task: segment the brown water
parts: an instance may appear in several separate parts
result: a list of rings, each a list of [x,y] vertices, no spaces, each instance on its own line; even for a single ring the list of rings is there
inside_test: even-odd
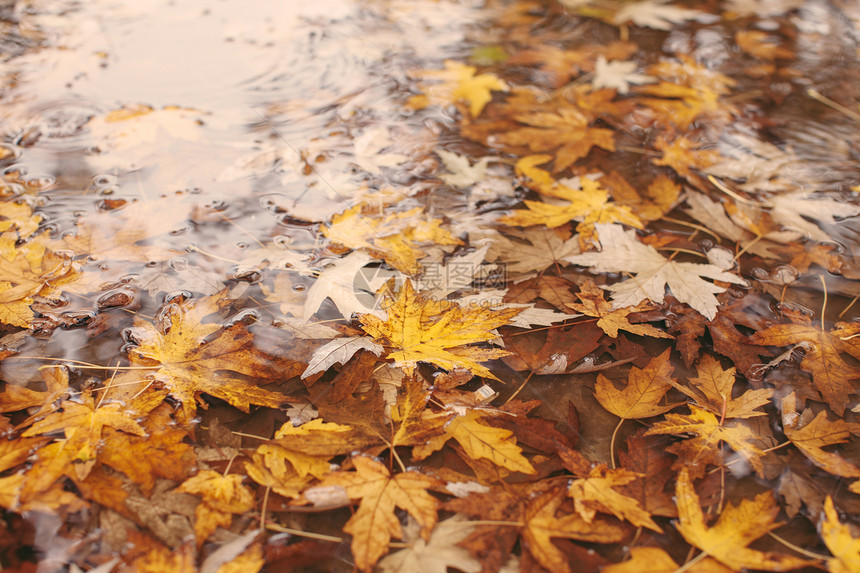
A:
[[[152,320],[169,300],[202,298],[228,287],[242,304],[231,319],[258,323],[260,341],[283,348],[291,336],[283,323],[301,315],[305,294],[325,264],[344,255],[329,246],[319,227],[366,198],[397,197],[397,211],[419,207],[477,246],[499,214],[514,208],[525,195],[510,167],[515,159],[496,148],[459,137],[457,110],[439,106],[416,112],[406,104],[419,90],[416,72],[440,69],[447,59],[502,69],[506,58],[528,44],[573,47],[617,40],[617,28],[572,14],[573,9],[554,2],[507,2],[395,0],[45,1],[0,6],[0,160],[3,200],[31,205],[40,218],[36,223],[82,272],[57,300],[43,304],[28,331],[6,325],[4,344],[26,358],[0,361],[2,379],[11,385],[41,385],[40,365],[66,360],[107,366],[121,361],[132,320]],[[641,47],[635,58],[640,68],[682,54],[738,80],[730,95],[738,110],[733,122],[696,128],[726,155],[742,147],[740,136],[756,134],[799,158],[780,172],[803,190],[829,192],[849,206],[858,200],[860,133],[857,120],[802,94],[810,87],[858,111],[860,84],[857,47],[860,13],[849,3],[807,2],[790,16],[751,16],[680,25],[667,32],[631,27],[624,30]],[[846,263],[841,273],[799,273],[785,261],[750,257],[740,260],[741,272],[758,281],[755,291],[769,294],[746,310],[776,321],[773,300],[790,303],[820,318],[827,287],[829,324],[858,292],[860,234],[857,218],[820,225]],[[594,461],[605,462],[616,420],[593,399],[593,375],[530,376],[493,361],[492,370],[506,382],[495,387],[506,399],[523,383],[522,397],[542,400],[538,415],[563,425],[569,422],[568,400],[580,410],[580,450]],[[33,532],[27,550],[38,554],[44,571],[62,570],[71,562],[95,566],[123,544],[99,538],[99,522],[71,524],[25,515]],[[649,180],[654,168],[637,148],[655,143],[633,115],[618,129],[617,153],[594,152],[586,163],[590,170],[620,171],[633,183]],[[772,31],[797,55],[781,74],[765,79],[747,74],[732,37],[746,28]],[[440,184],[439,148],[477,157],[498,156],[494,188],[471,196]],[[508,83],[550,85],[543,72],[523,64],[506,70]],[[792,530],[795,542],[822,553],[811,519]],[[300,526],[338,536],[346,512],[329,520],[326,514]],[[623,351],[641,368],[657,345],[640,341]],[[349,571],[349,550],[344,542],[318,570],[335,563]],[[741,476],[735,494],[776,487],[776,475],[751,486]],[[268,295],[279,271],[289,271],[291,292]],[[316,317],[333,322],[341,315],[328,303]],[[858,511],[860,504],[845,489],[843,511]],[[84,386],[93,371],[73,370],[74,383]],[[606,559],[621,561],[625,549],[605,550]],[[679,230],[669,222],[656,222],[648,230]],[[283,416],[270,418],[261,426],[270,430]],[[662,307],[660,321],[679,317]],[[221,458],[211,466],[223,471],[230,466]],[[787,291],[780,280],[799,277]],[[721,15],[721,2],[704,3]],[[856,460],[856,443],[843,451]],[[857,305],[840,319],[856,318]],[[699,237],[691,248],[706,249]]]

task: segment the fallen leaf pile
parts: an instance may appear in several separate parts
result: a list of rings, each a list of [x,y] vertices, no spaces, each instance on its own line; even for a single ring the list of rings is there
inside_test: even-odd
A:
[[[244,196],[229,205],[205,204],[206,189],[158,189],[146,198],[113,190],[100,194],[94,211],[52,228],[49,189],[13,165],[0,174],[0,358],[3,368],[0,410],[0,568],[12,571],[271,571],[585,572],[860,571],[860,294],[856,138],[817,154],[789,117],[810,116],[821,132],[838,123],[857,133],[856,47],[839,52],[847,77],[820,93],[806,76],[822,36],[853,37],[860,31],[857,8],[790,1],[722,2],[523,0],[473,8],[482,18],[468,26],[469,45],[431,57],[410,55],[386,96],[355,95],[274,105],[254,119],[262,144],[210,179],[214,188],[245,178],[303,195]],[[100,144],[98,162],[135,175],[142,162],[165,162],[159,141],[198,146],[219,123],[201,110],[135,104],[87,117],[81,129]],[[294,148],[280,133],[307,113],[325,121],[311,140]],[[807,19],[843,9],[842,35]],[[413,2],[402,0],[384,18],[393,26]],[[39,140],[31,132],[15,140],[24,153]],[[403,57],[377,46],[376,63]],[[459,3],[440,0],[425,14],[444,12]]]

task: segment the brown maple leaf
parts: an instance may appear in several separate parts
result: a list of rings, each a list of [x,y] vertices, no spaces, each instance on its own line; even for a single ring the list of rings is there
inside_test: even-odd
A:
[[[341,488],[349,499],[361,499],[359,507],[343,528],[344,532],[352,536],[351,546],[356,566],[362,571],[370,571],[379,559],[389,551],[389,543],[392,537],[403,539],[403,533],[400,522],[394,513],[396,506],[405,510],[421,525],[422,537],[427,541],[436,522],[439,502],[426,491],[431,488],[441,488],[443,484],[433,477],[410,471],[392,475],[384,465],[366,456],[356,456],[351,459],[355,467],[355,472],[340,471],[328,474],[317,488]]]
[[[614,309],[612,303],[604,299],[604,291],[597,286],[591,279],[586,279],[580,286],[580,292],[576,294],[580,301],[566,304],[569,308],[586,315],[599,318],[596,324],[608,335],[613,338],[618,337],[618,330],[624,330],[640,336],[649,336],[659,338],[672,338],[670,335],[648,324],[631,324],[628,318],[630,314],[644,311],[652,308],[650,301],[642,301],[636,306]]]
[[[246,412],[252,404],[278,408],[285,396],[263,389],[255,383],[282,380],[299,375],[306,364],[289,360],[278,361],[254,347],[254,335],[239,321],[226,327],[221,324],[202,322],[205,317],[216,312],[226,295],[222,293],[192,302],[171,303],[162,310],[157,325],[138,319],[136,326],[129,330],[129,336],[136,343],[128,350],[129,358],[133,364],[152,368],[151,379],[168,390],[182,405],[186,421],[192,419],[196,410],[196,401],[203,392],[219,398]]]
[[[548,488],[547,484],[539,482],[524,486],[512,486],[494,489],[488,493],[472,494],[465,498],[451,500],[444,505],[446,509],[479,517],[483,520],[514,522],[505,526],[479,525],[460,545],[466,548],[484,564],[483,572],[497,572],[508,559],[511,551],[518,538],[522,540],[524,548],[543,567],[550,571],[571,572],[567,556],[552,543],[553,538],[573,539],[591,543],[612,543],[620,540],[624,535],[623,528],[611,518],[596,517],[589,524],[576,512],[557,515],[565,497],[564,490],[560,488]]]
[[[838,323],[835,330],[828,331],[813,325],[807,317],[795,316],[796,323],[789,324],[780,324],[754,333],[750,339],[754,344],[772,346],[803,345],[806,353],[799,367],[812,375],[813,384],[836,414],[842,415],[850,399],[849,396],[857,391],[852,381],[860,378],[860,369],[853,367],[842,358],[841,353],[847,353],[860,360],[860,346],[846,339],[855,334],[856,326]]]

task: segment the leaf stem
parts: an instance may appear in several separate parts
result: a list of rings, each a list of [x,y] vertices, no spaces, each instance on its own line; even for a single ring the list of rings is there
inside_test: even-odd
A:
[[[706,557],[709,555],[706,552],[702,552],[692,559],[688,561],[684,564],[675,570],[674,573],[684,573]]]
[[[807,88],[807,95],[813,99],[833,109],[842,113],[848,117],[856,121],[860,121],[860,114],[848,108],[825,96],[813,88]]]
[[[778,542],[795,551],[800,554],[815,560],[827,560],[831,558],[825,555],[819,554],[806,550],[771,532],[768,532],[768,535]]]
[[[616,469],[615,454],[615,443],[618,431],[626,418],[621,418],[615,428],[612,434],[610,444],[610,459],[611,469]]]

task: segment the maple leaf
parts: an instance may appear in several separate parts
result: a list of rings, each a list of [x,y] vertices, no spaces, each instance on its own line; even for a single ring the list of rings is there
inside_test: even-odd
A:
[[[619,519],[626,520],[638,527],[645,527],[661,533],[663,531],[651,518],[649,514],[639,503],[636,499],[629,497],[614,489],[617,486],[625,486],[643,475],[624,469],[608,469],[605,464],[600,464],[590,470],[587,477],[574,480],[569,487],[568,494],[573,498],[577,512],[588,522],[593,519],[596,511],[604,513],[611,513]]]
[[[152,379],[167,389],[182,405],[186,420],[192,419],[196,410],[196,398],[204,392],[224,400],[247,413],[251,404],[277,408],[285,399],[281,395],[264,389],[242,376],[253,376],[255,381],[272,381],[298,375],[304,368],[304,364],[287,360],[278,368],[272,359],[254,347],[253,335],[240,321],[226,327],[216,323],[204,323],[202,319],[218,310],[219,302],[225,298],[223,293],[195,301],[170,304],[162,310],[160,319],[156,325],[139,320],[128,334],[135,342],[128,355],[132,363],[153,368]]]
[[[465,414],[453,417],[446,425],[444,434],[432,439],[426,445],[413,448],[413,457],[418,460],[423,459],[441,448],[451,438],[456,440],[468,456],[474,459],[487,459],[499,467],[528,474],[534,474],[538,472],[522,454],[522,450],[517,444],[512,431],[480,423],[482,419],[492,414],[493,410],[469,409]]]
[[[382,258],[393,267],[407,274],[417,274],[421,269],[418,260],[427,254],[418,247],[422,243],[432,243],[436,245],[458,245],[462,242],[453,237],[449,231],[441,226],[442,220],[421,217],[422,208],[415,208],[408,211],[388,214],[384,216],[376,216],[375,208],[365,203],[361,203],[332,217],[331,224],[321,228],[322,234],[334,242],[352,249],[366,249]]]
[[[30,307],[34,296],[50,297],[55,294],[59,287],[75,281],[79,276],[77,265],[66,256],[61,256],[48,248],[49,238],[45,235],[38,235],[21,245],[17,245],[18,237],[11,233],[5,233],[0,238],[0,322],[24,328],[31,328],[34,315]]]
[[[690,20],[696,20],[706,22],[716,17],[702,11],[674,6],[667,6],[668,0],[643,0],[630,4],[626,4],[614,14],[612,21],[617,25],[621,25],[631,21],[635,25],[660,30],[670,30],[673,24],[677,24]]]
[[[55,410],[57,407],[55,403],[70,391],[68,370],[60,365],[42,370],[42,379],[46,387],[46,391],[35,391],[24,386],[20,386],[7,383],[4,390],[0,395],[0,412],[13,412],[30,408],[38,407],[39,411],[31,413],[30,419],[36,419],[42,414]]]
[[[738,30],[735,34],[735,41],[742,50],[757,58],[764,60],[772,61],[779,58],[786,59],[790,59],[794,57],[793,51],[789,48],[780,45],[775,41],[773,37],[766,32],[758,30]]]
[[[153,260],[163,260],[177,254],[176,250],[159,246],[141,245],[139,243],[181,228],[186,222],[188,215],[187,210],[177,209],[174,203],[167,203],[135,201],[107,212],[92,214],[79,220],[74,234],[64,237],[62,243],[65,248],[70,249],[78,255],[102,262],[112,260],[143,262]]]
[[[507,60],[506,64],[513,65],[538,65],[543,73],[547,75],[551,87],[559,88],[580,72],[594,72],[601,58],[605,64],[607,59],[611,60],[628,58],[639,48],[631,42],[623,42],[617,41],[606,45],[600,44],[594,44],[586,45],[574,50],[565,50],[552,45],[541,44],[518,53]]]
[[[445,427],[453,414],[449,412],[434,413],[425,408],[431,396],[430,392],[424,390],[423,382],[415,378],[409,378],[402,383],[401,390],[396,403],[391,410],[391,422],[398,425],[390,440],[392,448],[403,445],[422,446],[445,432]]]
[[[757,435],[745,425],[738,423],[731,425],[723,425],[718,418],[703,408],[690,404],[691,415],[667,414],[664,421],[656,423],[647,431],[645,435],[676,434],[694,434],[694,437],[670,446],[667,450],[679,456],[675,466],[688,468],[695,476],[702,476],[708,464],[718,465],[722,464],[720,442],[725,442],[748,462],[760,476],[765,469],[761,458],[766,454],[755,444]]]
[[[306,378],[318,372],[324,371],[336,363],[345,364],[357,351],[366,350],[378,356],[385,350],[382,346],[365,337],[347,337],[345,338],[337,338],[324,345],[315,351],[311,358],[305,371],[301,374],[301,378]]]
[[[568,232],[563,229],[549,229],[545,227],[533,227],[525,230],[512,230],[509,235],[516,240],[503,236],[493,242],[488,252],[488,260],[498,260],[504,262],[506,271],[512,273],[526,273],[532,271],[541,271],[562,261],[564,257],[580,253],[578,236],[570,237]]]
[[[577,303],[573,302],[567,303],[566,306],[585,315],[599,318],[596,324],[608,335],[613,338],[617,338],[619,329],[641,336],[649,336],[659,338],[672,338],[672,336],[648,324],[630,324],[628,315],[650,309],[650,305],[645,301],[640,302],[637,306],[613,309],[611,304],[604,299],[604,291],[598,287],[591,279],[586,279],[580,286],[580,291],[577,296],[581,302]]]
[[[480,517],[485,520],[514,522],[522,525],[495,526],[491,525],[479,525],[460,545],[466,548],[484,564],[484,571],[498,571],[505,561],[518,537],[522,539],[523,548],[543,567],[550,571],[571,572],[568,557],[552,543],[552,538],[566,538],[592,543],[612,543],[623,538],[624,532],[615,521],[607,518],[597,517],[591,522],[586,522],[577,512],[559,516],[555,515],[566,498],[562,488],[548,489],[545,484],[538,483],[518,488],[509,487],[504,490],[496,489],[486,493],[472,494],[465,498],[452,500],[446,503],[445,509]]]
[[[651,359],[643,370],[633,366],[629,374],[628,384],[624,390],[617,390],[612,382],[600,373],[595,386],[595,397],[605,409],[623,419],[631,419],[652,417],[677,407],[681,403],[660,404],[667,390],[672,387],[673,380],[671,376],[673,368],[669,360],[671,351],[669,348],[659,356]]]
[[[360,168],[374,175],[380,175],[380,167],[394,167],[410,159],[407,155],[396,153],[383,153],[383,150],[391,146],[392,142],[387,128],[380,125],[366,129],[354,142],[354,163]]]
[[[537,111],[515,114],[512,118],[524,125],[496,136],[498,141],[509,146],[524,147],[534,152],[553,152],[555,171],[564,170],[578,160],[588,155],[594,146],[610,151],[615,151],[614,131],[603,128],[590,127],[588,118],[574,106],[568,106],[549,111]]]
[[[713,526],[708,527],[688,471],[685,467],[680,472],[676,486],[676,495],[679,518],[677,528],[686,541],[732,569],[760,569],[770,571],[786,571],[810,565],[806,560],[783,554],[762,552],[746,547],[753,541],[778,527],[774,520],[779,512],[779,508],[770,492],[761,493],[752,500],[743,499],[738,506],[728,505]]]
[[[611,564],[601,569],[601,573],[673,573],[679,569],[679,565],[673,560],[671,556],[662,549],[655,547],[640,546],[630,548],[630,559],[624,562]],[[730,573],[736,570],[725,566],[710,557],[707,557],[695,563],[689,562],[685,566],[690,573]]]
[[[688,178],[692,176],[691,168],[702,170],[714,164],[720,156],[718,151],[711,149],[692,149],[698,143],[685,136],[678,137],[670,143],[661,135],[653,145],[663,152],[663,157],[651,161],[656,165],[672,167],[678,175]]]
[[[769,200],[771,207],[770,216],[786,229],[800,231],[806,236],[818,241],[831,241],[832,237],[805,219],[809,218],[826,223],[837,223],[836,217],[845,218],[860,215],[860,206],[825,198],[820,195],[814,195],[804,191],[796,191],[773,196]]]
[[[139,486],[144,495],[150,495],[154,487],[156,478],[163,478],[175,481],[183,481],[195,465],[194,449],[185,441],[188,436],[188,430],[176,426],[171,418],[172,408],[162,403],[148,414],[142,424],[147,435],[142,436],[109,427],[104,429],[103,434],[104,439],[98,451],[98,461],[123,473]]]
[[[608,62],[605,56],[601,54],[597,59],[594,66],[594,76],[592,80],[592,86],[597,89],[602,88],[614,88],[621,94],[628,94],[630,84],[641,84],[654,82],[657,78],[644,74],[636,73],[637,63],[632,61],[616,61]]]
[[[440,148],[436,150],[436,154],[441,158],[444,165],[448,172],[440,175],[440,178],[447,184],[451,186],[465,189],[483,180],[487,175],[487,165],[492,158],[488,157],[481,158],[473,164],[470,164],[468,157],[444,150]]]
[[[242,484],[243,476],[235,474],[226,475],[210,470],[204,470],[180,484],[178,491],[201,496],[201,502],[195,510],[195,534],[198,547],[219,527],[228,528],[232,520],[233,514],[239,514],[252,510],[255,504],[253,492],[246,486]]]
[[[486,349],[465,345],[497,339],[494,329],[509,323],[522,309],[511,309],[495,310],[484,307],[472,306],[464,308],[456,304],[427,300],[414,291],[411,281],[407,280],[399,292],[398,298],[387,305],[388,318],[384,321],[372,314],[361,314],[360,321],[365,332],[391,349],[387,356],[411,374],[418,361],[428,362],[448,370],[463,366],[478,375],[496,379],[492,373],[478,362],[500,357],[508,353],[498,349]]]
[[[438,501],[427,493],[427,489],[441,487],[443,483],[432,477],[411,471],[392,475],[383,464],[364,456],[353,456],[352,461],[355,467],[355,472],[338,471],[325,476],[317,488],[335,487],[342,488],[349,499],[361,499],[359,507],[343,528],[344,532],[352,535],[351,547],[356,566],[362,571],[370,571],[379,559],[389,551],[389,543],[392,537],[400,539],[404,537],[401,525],[394,512],[396,506],[406,510],[419,524],[423,538],[428,541],[437,518]]]
[[[464,100],[469,103],[469,112],[472,117],[478,117],[484,108],[492,99],[491,91],[509,91],[506,83],[493,74],[486,74],[475,75],[477,68],[447,59],[445,63],[445,70],[420,72],[419,77],[430,79],[440,80],[444,83],[434,85],[426,84],[421,86],[425,93],[410,99],[410,105],[416,109],[422,109],[430,105],[437,104],[446,105]]]
[[[627,437],[627,451],[619,451],[619,459],[621,466],[630,471],[639,474],[639,478],[617,488],[619,492],[638,501],[640,506],[651,515],[658,515],[668,517],[676,517],[677,513],[672,496],[666,489],[666,484],[675,477],[671,469],[671,460],[663,454],[665,443],[665,438],[645,438],[643,430]]]
[[[99,451],[102,447],[103,431],[107,426],[138,436],[143,436],[147,432],[124,409],[123,405],[118,403],[96,404],[94,400],[87,392],[80,402],[65,401],[61,410],[50,414],[27,429],[21,436],[27,437],[53,433],[60,430],[64,432],[67,441],[66,445],[67,451],[71,454],[77,476],[82,480],[86,478],[95,463]]]
[[[705,354],[697,366],[697,377],[688,379],[690,387],[682,386],[673,382],[674,387],[695,400],[698,405],[724,418],[746,418],[766,415],[764,411],[757,410],[762,406],[769,404],[774,393],[773,389],[749,390],[737,398],[732,398],[732,388],[735,382],[736,368],[723,369],[718,361],[711,354]]]
[[[857,573],[860,560],[860,539],[853,536],[849,526],[840,522],[831,497],[827,496],[824,505],[824,517],[820,524],[821,535],[828,549],[833,554],[833,558],[828,560],[827,564],[829,573]]]
[[[860,371],[850,365],[839,355],[844,352],[860,359],[860,349],[841,338],[849,331],[843,323],[838,324],[836,330],[829,331],[813,326],[808,318],[796,318],[797,323],[776,325],[754,333],[750,340],[755,344],[762,345],[783,346],[804,344],[806,351],[800,366],[805,371],[811,374],[814,387],[837,414],[842,415],[851,395],[856,390],[850,381],[860,378]]]
[[[662,303],[667,285],[679,301],[687,303],[709,319],[714,319],[718,304],[714,294],[726,290],[702,279],[705,277],[735,284],[747,284],[744,280],[711,264],[677,262],[665,258],[653,247],[642,243],[636,239],[635,231],[626,231],[619,225],[595,224],[602,248],[600,252],[591,252],[565,257],[566,261],[582,266],[589,266],[593,272],[627,272],[634,273],[633,277],[605,288],[612,292],[613,307],[618,308],[635,305],[648,298],[656,303]]]
[[[480,562],[471,556],[467,550],[457,545],[472,532],[473,527],[469,526],[463,515],[456,515],[440,522],[435,526],[428,541],[420,537],[420,526],[411,516],[404,530],[404,538],[407,544],[406,548],[386,556],[379,561],[378,568],[382,573],[412,572],[419,573],[447,573],[450,566],[464,573],[479,573],[482,568]]]
[[[551,155],[535,155],[520,159],[517,164],[517,172],[531,179],[532,187],[542,194],[558,201],[548,202],[524,201],[529,210],[518,210],[499,219],[500,223],[518,226],[545,225],[551,228],[563,225],[573,220],[582,220],[577,229],[581,234],[580,242],[592,235],[595,223],[621,222],[634,227],[642,228],[642,222],[628,207],[609,202],[608,192],[596,181],[587,177],[579,178],[580,189],[575,189],[553,179],[549,173],[535,167],[552,159]]]
[[[860,469],[837,453],[825,451],[824,447],[847,442],[851,434],[860,434],[860,424],[850,423],[840,419],[835,421],[828,420],[826,412],[821,410],[812,420],[808,420],[812,413],[809,409],[798,415],[795,409],[796,395],[793,393],[783,399],[783,430],[787,438],[809,459],[818,466],[832,474],[844,477],[860,478]]]

